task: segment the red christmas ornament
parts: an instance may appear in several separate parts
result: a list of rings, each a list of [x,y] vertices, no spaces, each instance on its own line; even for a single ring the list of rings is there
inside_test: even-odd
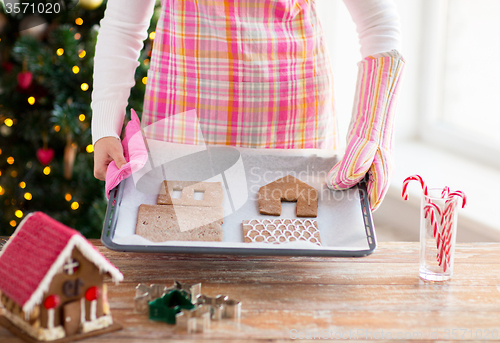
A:
[[[97,300],[100,294],[100,291],[98,287],[94,286],[92,286],[86,291],[85,296],[86,300],[89,301]]]
[[[54,150],[51,148],[41,148],[37,150],[36,155],[38,159],[43,165],[47,165],[51,162],[54,157]]]
[[[2,68],[8,73],[13,69],[14,65],[13,63],[9,62],[3,62],[2,64]]]
[[[28,89],[30,86],[33,80],[33,75],[31,72],[27,71],[25,72],[20,72],[17,76],[18,85],[23,89]]]
[[[58,307],[60,303],[60,298],[56,295],[50,295],[45,299],[44,303],[44,307],[47,309],[52,309]]]

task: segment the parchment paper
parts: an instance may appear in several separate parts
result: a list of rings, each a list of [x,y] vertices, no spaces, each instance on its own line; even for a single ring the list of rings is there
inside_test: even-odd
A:
[[[167,246],[217,247],[237,247],[245,249],[274,248],[324,249],[333,250],[363,250],[369,248],[363,218],[358,188],[342,191],[333,191],[327,188],[324,180],[327,173],[336,162],[335,151],[310,149],[300,150],[238,148],[226,146],[185,145],[147,140],[150,155],[147,165],[125,180],[124,190],[112,241],[119,245],[150,246],[154,245]],[[222,183],[224,191],[224,207],[223,242],[212,242],[172,241],[156,243],[134,234],[139,204],[155,204],[162,180],[201,181],[218,181]],[[275,219],[275,216],[261,215],[258,210],[257,193],[260,187],[288,174],[292,175],[317,189],[319,193],[319,203],[317,220],[322,242],[322,247],[306,242],[295,242],[283,244],[253,243],[243,243],[242,220],[261,218]],[[295,202],[282,202],[282,214],[279,218],[295,218]]]

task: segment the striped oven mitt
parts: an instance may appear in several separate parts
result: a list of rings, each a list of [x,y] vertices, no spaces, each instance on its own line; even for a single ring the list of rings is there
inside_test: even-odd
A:
[[[391,163],[393,150],[393,134],[394,118],[397,95],[405,62],[398,51],[393,50],[389,52],[366,57],[358,65],[358,77],[353,112],[348,132],[348,138],[345,156],[330,171],[327,176],[327,184],[330,189],[339,190],[347,189],[355,185],[364,178],[365,174],[369,173],[369,180],[367,185],[371,210],[373,211],[378,208],[387,191],[392,173]]]

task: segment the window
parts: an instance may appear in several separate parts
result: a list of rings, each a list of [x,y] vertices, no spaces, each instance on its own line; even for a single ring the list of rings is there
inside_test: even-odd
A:
[[[424,73],[422,86],[424,115],[425,119],[420,131],[420,136],[426,141],[476,160],[500,168],[500,159],[494,157],[500,155],[500,136],[497,132],[500,127],[500,108],[497,104],[497,99],[500,92],[500,66],[496,60],[500,53],[500,40],[496,37],[500,31],[500,22],[497,17],[500,12],[500,0],[441,0],[426,4],[424,18],[429,24],[423,37],[424,49],[421,66]]]
[[[79,262],[76,260],[72,258],[69,258],[66,262],[63,267],[64,272],[68,275],[74,275],[78,269],[79,267]]]

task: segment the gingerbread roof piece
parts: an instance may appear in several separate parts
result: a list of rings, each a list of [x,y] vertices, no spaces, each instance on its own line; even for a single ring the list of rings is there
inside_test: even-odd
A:
[[[41,303],[44,294],[48,289],[53,278],[61,269],[75,247],[92,263],[103,273],[109,273],[115,283],[123,280],[123,274],[114,266],[89,242],[77,231],[70,228],[41,212],[36,212],[26,216],[0,253],[0,290],[19,305],[26,313],[30,313],[34,306]]]
[[[260,188],[258,194],[259,212],[262,214],[266,214],[278,216],[281,214],[281,201],[296,201],[296,215],[300,217],[317,217],[318,199],[318,193],[315,188],[305,183],[290,175],[288,175]]]

